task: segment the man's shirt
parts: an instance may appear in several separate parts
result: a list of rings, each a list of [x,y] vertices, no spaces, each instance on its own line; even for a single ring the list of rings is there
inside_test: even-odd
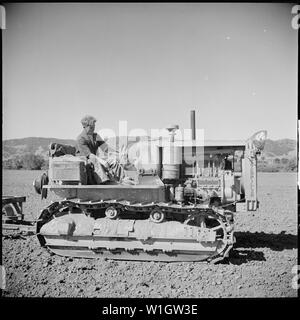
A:
[[[91,134],[93,135],[88,135],[84,129],[81,134],[77,137],[76,142],[77,142],[76,151],[76,155],[89,156],[92,152],[95,156],[96,154],[98,149],[101,145],[105,143],[105,141],[96,133]]]

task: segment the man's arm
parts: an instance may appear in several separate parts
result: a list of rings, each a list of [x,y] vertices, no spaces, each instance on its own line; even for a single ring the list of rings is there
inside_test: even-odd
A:
[[[118,153],[116,150],[111,147],[105,142],[103,142],[100,146],[101,150],[106,154],[110,153],[108,152]]]
[[[88,143],[83,137],[79,137],[77,140],[77,143],[78,149],[81,155],[87,156],[88,158],[91,153],[90,148],[89,148],[87,143]]]
[[[100,135],[97,134],[96,139],[96,140],[98,147],[100,147],[103,152],[107,155],[109,152],[118,153],[115,149],[108,145],[100,136]]]

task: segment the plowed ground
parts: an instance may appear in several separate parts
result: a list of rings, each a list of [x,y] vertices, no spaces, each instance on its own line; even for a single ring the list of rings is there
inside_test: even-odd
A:
[[[39,246],[35,235],[26,236],[6,231],[2,233],[2,262],[6,271],[6,288],[2,296],[13,297],[168,297],[174,298],[231,297],[297,297],[297,292],[292,286],[294,275],[292,269],[297,263],[297,175],[292,173],[259,173],[258,178],[258,194],[261,208],[256,212],[239,213],[236,217],[235,234],[237,241],[231,254],[229,261],[212,265],[204,263],[170,263],[117,261],[100,259],[91,260],[66,258],[53,255]],[[21,171],[3,170],[3,195],[27,196],[24,206],[25,218],[31,220],[39,215],[40,210],[57,198],[51,194],[43,202],[33,189],[32,181],[42,173],[38,171]]]

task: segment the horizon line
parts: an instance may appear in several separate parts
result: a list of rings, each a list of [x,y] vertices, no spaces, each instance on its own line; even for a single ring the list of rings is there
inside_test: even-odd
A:
[[[2,142],[13,140],[18,140],[35,138],[42,139],[48,139],[67,140],[72,140],[76,141],[76,138],[62,138],[52,137],[34,136],[27,136],[29,137],[13,138],[2,139]],[[287,140],[285,139],[291,140],[298,141],[298,137],[292,138],[288,137],[272,139],[272,138],[267,137],[266,141],[267,140],[277,141],[282,140]],[[203,140],[210,141],[216,141],[221,139],[212,139],[211,139],[208,138]],[[224,141],[232,141],[237,140],[237,139],[222,139]],[[239,140],[248,140],[246,139],[238,139]],[[118,137],[125,137],[123,136],[115,136]],[[111,138],[115,138],[113,137],[108,137]]]

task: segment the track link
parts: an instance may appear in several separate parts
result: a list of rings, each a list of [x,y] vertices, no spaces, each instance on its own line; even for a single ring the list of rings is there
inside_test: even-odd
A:
[[[172,203],[133,203],[122,199],[114,200],[86,201],[79,199],[65,199],[65,200],[54,202],[42,211],[40,216],[36,225],[36,231],[40,244],[47,247],[55,253],[61,255],[91,258],[102,256],[114,259],[137,260],[170,261],[200,261],[204,260],[214,263],[226,258],[234,243],[233,228],[233,214],[229,211],[200,204],[180,205]],[[109,246],[105,249],[89,248],[91,250],[72,250],[64,246],[49,246],[44,236],[40,233],[42,226],[54,219],[69,213],[75,210],[79,210],[87,216],[93,217],[95,213],[113,206],[120,212],[118,219],[126,219],[126,214],[131,213],[135,213],[136,217],[140,218],[139,214],[148,217],[153,210],[158,210],[166,215],[167,218],[173,220],[175,213],[183,224],[200,226],[203,221],[210,224],[209,228],[216,231],[218,240],[222,244],[214,254],[208,256],[204,254],[195,252],[171,252],[167,253],[162,250],[156,250],[152,252],[137,247],[137,249],[127,248],[126,243],[123,248],[113,248],[114,246]],[[116,239],[110,239],[109,242],[113,243]],[[170,243],[178,239],[169,239]]]

